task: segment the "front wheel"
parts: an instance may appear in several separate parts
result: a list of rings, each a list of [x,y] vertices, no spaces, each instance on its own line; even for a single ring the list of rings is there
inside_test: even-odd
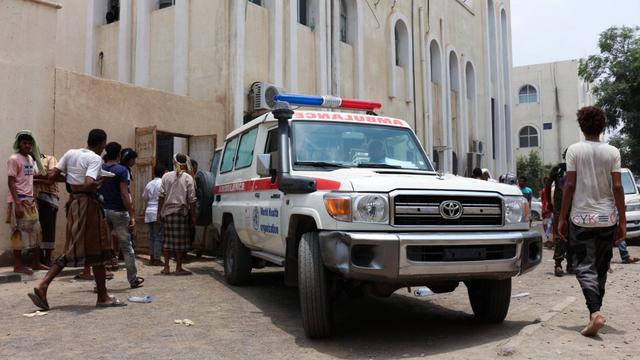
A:
[[[250,279],[252,260],[250,250],[242,244],[233,224],[230,224],[225,231],[225,238],[226,244],[224,254],[224,272],[227,283],[231,285],[242,285],[247,283]]]
[[[303,324],[306,335],[310,338],[320,338],[329,336],[331,324],[331,307],[328,280],[329,276],[323,264],[320,252],[319,243],[319,237],[317,232],[310,232],[302,235],[298,250],[298,281],[299,295]]]
[[[479,320],[486,323],[499,323],[504,320],[508,312],[511,296],[511,287],[512,285],[511,278],[506,279],[487,279],[473,280],[466,283],[467,288],[470,301],[475,317]]]

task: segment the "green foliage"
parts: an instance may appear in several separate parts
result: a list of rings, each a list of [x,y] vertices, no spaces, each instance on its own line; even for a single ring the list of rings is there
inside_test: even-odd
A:
[[[607,125],[611,128],[619,128],[619,136],[614,136],[611,140],[615,146],[621,148],[622,161],[636,173],[640,173],[640,162],[633,159],[630,154],[640,154],[640,27],[623,27],[610,27],[600,35],[598,44],[600,49],[600,54],[590,56],[586,59],[580,61],[579,70],[579,76],[586,81],[593,84],[592,90],[597,100],[597,104],[607,113]]]
[[[551,165],[543,165],[542,161],[537,151],[531,150],[527,156],[518,156],[517,161],[517,176],[525,176],[527,179],[527,185],[532,188],[535,197],[539,197],[539,193],[542,189],[544,185],[543,183],[544,177],[548,176],[552,167]]]

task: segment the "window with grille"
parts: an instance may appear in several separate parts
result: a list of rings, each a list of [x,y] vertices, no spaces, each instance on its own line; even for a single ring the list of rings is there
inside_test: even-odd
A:
[[[519,91],[519,102],[520,104],[527,103],[534,103],[538,101],[538,95],[536,90],[533,86],[529,85],[524,85],[526,86],[521,87]]]
[[[538,131],[534,127],[530,126],[526,126],[520,130],[519,135],[519,147],[521,148],[538,147],[539,142],[538,139]]]

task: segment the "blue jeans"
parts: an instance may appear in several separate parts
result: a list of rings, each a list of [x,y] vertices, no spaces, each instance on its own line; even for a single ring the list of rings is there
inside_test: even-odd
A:
[[[628,253],[626,241],[622,241],[618,246],[618,248],[621,258],[623,261],[629,258],[630,256],[629,251]]]
[[[134,282],[137,278],[137,269],[135,261],[135,256],[128,227],[130,220],[130,218],[127,211],[116,211],[105,209],[105,213],[108,227],[112,236],[114,236],[118,239],[118,243],[124,257],[127,274],[127,278],[130,284]]]
[[[149,237],[150,243],[149,245],[150,257],[154,259],[161,259],[163,243],[163,237],[164,233],[162,224],[155,222],[147,223],[149,230]]]

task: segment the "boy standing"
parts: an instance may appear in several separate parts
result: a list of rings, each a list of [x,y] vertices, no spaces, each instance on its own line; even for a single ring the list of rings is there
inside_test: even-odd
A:
[[[589,106],[580,109],[577,114],[580,127],[585,137],[585,141],[571,145],[566,154],[567,170],[558,230],[561,236],[565,237],[568,232],[574,270],[583,292],[590,315],[589,324],[580,332],[585,336],[595,336],[606,321],[600,310],[605,292],[605,286],[611,258],[613,244],[624,240],[626,233],[626,226],[624,192],[621,181],[621,157],[618,149],[600,141],[600,137],[605,127],[605,113],[600,108]]]
[[[11,155],[7,162],[8,184],[9,189],[7,222],[12,225],[11,244],[15,261],[14,272],[30,275],[34,272],[22,263],[22,250],[33,250],[33,270],[48,270],[48,268],[40,263],[40,253],[41,231],[37,206],[35,201],[33,188],[34,176],[38,171],[44,171],[40,158],[39,149],[31,132],[26,129],[16,134],[16,139],[13,146],[15,153]],[[37,158],[32,158],[33,153]]]
[[[164,266],[164,264],[161,260],[163,241],[162,225],[158,220],[158,206],[161,184],[161,179],[165,172],[164,166],[157,165],[155,169],[155,178],[146,185],[142,195],[142,198],[145,204],[145,222],[148,226],[150,243],[149,248],[150,255],[149,266]]]

